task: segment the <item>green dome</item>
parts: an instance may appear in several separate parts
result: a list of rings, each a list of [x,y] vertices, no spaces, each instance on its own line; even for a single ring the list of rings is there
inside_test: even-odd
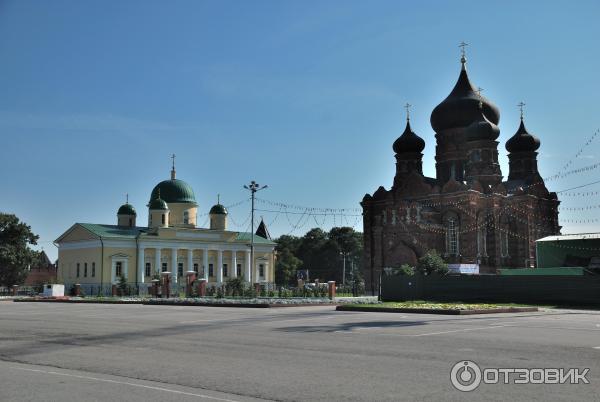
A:
[[[216,204],[210,209],[209,214],[216,214],[223,215],[227,215],[228,213],[226,209],[223,205],[219,204]]]
[[[118,210],[117,215],[131,215],[135,216],[137,215],[135,210],[133,206],[131,204],[127,203],[125,204],[123,204]]]
[[[152,191],[150,199],[155,201],[160,191],[160,198],[161,198],[168,203],[189,203],[197,205],[195,198],[194,192],[190,185],[181,180],[175,179],[165,180],[156,185]]]
[[[162,199],[158,197],[150,201],[149,205],[148,203],[148,208],[151,210],[168,210],[168,206],[166,202]]]

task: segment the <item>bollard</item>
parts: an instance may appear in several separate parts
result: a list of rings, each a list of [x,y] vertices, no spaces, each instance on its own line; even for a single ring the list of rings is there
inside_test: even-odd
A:
[[[192,297],[193,291],[193,284],[196,278],[196,273],[193,271],[188,271],[186,277],[186,297]]]
[[[328,281],[328,295],[330,300],[334,300],[334,299],[336,295],[336,282],[334,281]]]
[[[197,287],[198,297],[204,297],[206,296],[206,292],[207,280],[205,279],[199,279]]]
[[[74,296],[79,297],[81,294],[81,285],[77,283],[77,284],[74,285]]]
[[[18,287],[20,286],[16,285],[13,285],[11,290],[12,296],[17,296],[18,291]]]
[[[171,297],[170,296],[170,284],[171,280],[170,276],[171,272],[162,272],[162,294],[167,298]]]

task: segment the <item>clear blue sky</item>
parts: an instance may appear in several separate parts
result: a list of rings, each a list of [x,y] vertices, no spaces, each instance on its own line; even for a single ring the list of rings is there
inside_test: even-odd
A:
[[[313,207],[356,208],[363,195],[382,185],[389,189],[395,172],[392,144],[405,127],[403,103],[413,103],[412,122],[414,130],[426,140],[424,171],[434,176],[434,134],[428,121],[432,109],[447,96],[459,75],[459,41],[468,41],[468,67],[471,78],[501,110],[500,150],[504,176],[507,172],[504,143],[518,128],[518,101],[526,101],[526,126],[542,140],[539,161],[543,177],[557,173],[600,126],[599,1],[558,2],[404,1],[54,1],[0,1],[0,184],[0,211],[15,213],[41,235],[41,244],[53,259],[57,253],[51,242],[74,222],[113,223],[127,192],[142,224],[147,220],[146,206],[153,185],[169,176],[170,153],[176,153],[178,177],[193,185],[202,212],[207,212],[219,192],[224,205],[246,198],[242,185],[254,179],[271,187],[258,195],[266,199]],[[595,180],[599,169],[547,183],[553,192]],[[599,137],[570,166],[574,168],[598,162]],[[565,206],[600,205],[599,197],[561,197]],[[276,236],[293,230],[283,214],[269,228]],[[600,218],[600,208],[582,212],[561,212],[561,218]],[[249,204],[230,209],[232,218],[240,225],[247,219]],[[595,225],[565,224],[564,232],[596,230]],[[315,224],[313,217],[293,234],[301,234]],[[322,223],[326,229],[335,223],[330,216]],[[581,190],[600,192],[600,184]],[[268,224],[276,215],[265,213]],[[299,216],[288,216],[293,224]]]

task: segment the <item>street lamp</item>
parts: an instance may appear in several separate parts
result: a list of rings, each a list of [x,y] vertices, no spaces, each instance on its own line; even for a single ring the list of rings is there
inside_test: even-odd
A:
[[[346,256],[349,254],[346,252],[342,251],[339,253],[343,258],[343,270],[342,285],[345,286],[346,274],[345,276],[346,268]]]
[[[253,180],[249,185],[243,185],[244,188],[251,191],[251,269],[250,276],[247,280],[251,281],[252,273],[255,272],[254,267],[254,210],[255,194],[256,192],[267,188],[269,186],[265,185],[261,186]],[[255,279],[258,281],[258,278]]]

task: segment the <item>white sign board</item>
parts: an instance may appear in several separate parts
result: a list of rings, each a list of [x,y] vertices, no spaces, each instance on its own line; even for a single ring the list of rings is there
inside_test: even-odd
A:
[[[64,285],[60,284],[46,284],[45,286],[44,284],[43,296],[64,296]]]
[[[479,274],[479,265],[477,264],[448,264],[449,273],[468,274]]]

